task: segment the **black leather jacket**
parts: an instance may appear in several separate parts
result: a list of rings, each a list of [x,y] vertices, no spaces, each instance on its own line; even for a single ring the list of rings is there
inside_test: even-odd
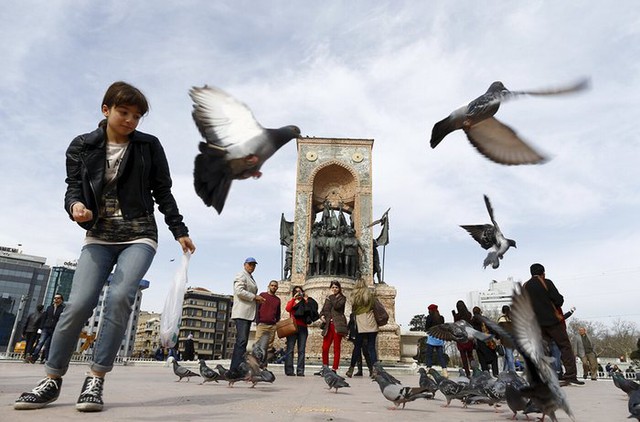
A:
[[[126,220],[154,214],[154,200],[164,217],[167,225],[176,239],[184,236],[188,236],[188,232],[171,191],[172,183],[168,165],[164,151],[158,139],[151,135],[135,131],[129,137],[130,144],[126,152],[119,170],[118,187],[118,198],[123,217]],[[66,152],[67,188],[65,196],[65,209],[71,218],[71,205],[79,201],[93,212],[93,220],[78,224],[86,230],[92,229],[97,219],[102,198],[106,158],[106,135],[104,129],[99,128],[92,132],[78,136],[71,143]]]

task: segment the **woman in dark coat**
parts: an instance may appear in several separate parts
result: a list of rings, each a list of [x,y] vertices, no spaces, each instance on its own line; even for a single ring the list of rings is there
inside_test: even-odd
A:
[[[464,343],[455,343],[460,353],[463,367],[467,377],[471,377],[471,370],[470,372],[471,363],[474,359],[473,353],[474,347],[474,343],[472,340]],[[453,310],[452,311],[454,322],[463,320],[471,324],[472,316],[462,299],[456,303],[456,308],[457,312]]]
[[[342,338],[348,334],[348,325],[345,313],[346,297],[343,295],[340,282],[335,280],[330,283],[330,287],[332,294],[327,297],[321,312],[320,320],[324,325],[323,332],[322,359],[323,365],[329,366],[329,350],[332,344],[334,349],[334,356],[332,368],[337,371],[340,359],[340,351]]]

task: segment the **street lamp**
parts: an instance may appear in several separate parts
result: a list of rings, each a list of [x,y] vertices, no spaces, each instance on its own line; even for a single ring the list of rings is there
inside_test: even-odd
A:
[[[13,343],[17,329],[18,324],[22,316],[23,308],[24,310],[24,305],[29,297],[28,295],[22,295],[20,299],[18,310],[16,315],[8,344],[7,349],[4,356],[8,357],[12,350]]]

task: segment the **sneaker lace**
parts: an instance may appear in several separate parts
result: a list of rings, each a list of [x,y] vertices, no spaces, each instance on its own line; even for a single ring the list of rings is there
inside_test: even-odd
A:
[[[97,377],[91,377],[84,390],[81,394],[84,395],[94,395],[92,396],[100,395],[102,391],[103,382],[103,378]]]
[[[58,385],[54,379],[50,378],[46,378],[46,379],[33,389],[32,392],[33,394],[40,395],[48,390],[52,388],[58,389]]]

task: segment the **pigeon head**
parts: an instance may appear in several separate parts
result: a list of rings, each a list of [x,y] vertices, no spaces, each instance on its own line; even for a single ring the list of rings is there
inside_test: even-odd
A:
[[[509,246],[512,247],[517,248],[515,240],[509,239],[507,239]]]
[[[509,92],[507,88],[503,85],[503,83],[499,81],[494,81],[490,86],[487,91],[487,93],[495,93],[500,92],[507,93]]]

